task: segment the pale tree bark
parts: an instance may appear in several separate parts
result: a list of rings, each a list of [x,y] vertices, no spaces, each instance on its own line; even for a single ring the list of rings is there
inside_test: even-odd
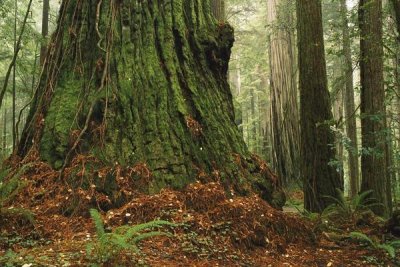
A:
[[[361,158],[362,180],[361,187],[361,191],[373,190],[373,196],[382,206],[373,208],[374,212],[379,215],[390,215],[391,197],[387,191],[389,182],[386,161],[387,154],[385,133],[386,125],[384,80],[383,73],[383,51],[382,28],[382,0],[361,0],[359,4],[360,42],[361,57],[360,60],[361,82],[361,112],[362,142],[363,152]]]
[[[295,69],[295,61],[293,53],[294,35],[291,29],[281,26],[291,20],[292,13],[286,9],[288,4],[291,4],[286,0],[269,0],[268,5],[267,18],[269,26],[271,30],[269,38],[270,86],[270,107],[271,123],[270,127],[272,142],[272,158],[273,166],[285,183],[292,181],[300,177],[299,161],[300,157],[300,140],[298,98]]]
[[[356,116],[353,79],[353,67],[351,49],[351,39],[350,39],[348,22],[346,0],[340,0],[341,15],[342,21],[342,36],[343,62],[343,77],[345,77],[344,110],[346,126],[346,134],[350,141],[347,148],[348,156],[348,163],[350,187],[350,197],[355,197],[359,192],[359,183],[360,185],[359,172],[358,147],[357,135]]]
[[[301,173],[304,185],[304,205],[307,210],[320,212],[333,202],[325,196],[337,197],[336,189],[344,190],[340,177],[334,166],[329,163],[334,159],[336,154],[335,149],[331,147],[334,143],[334,136],[330,128],[329,122],[333,119],[330,99],[327,82],[326,65],[324,48],[321,3],[319,0],[297,0],[298,36],[299,67],[300,73],[300,106],[301,128]]]

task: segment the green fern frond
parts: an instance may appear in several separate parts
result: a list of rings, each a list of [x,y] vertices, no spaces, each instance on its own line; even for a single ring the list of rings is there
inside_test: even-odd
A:
[[[352,238],[364,243],[366,243],[371,246],[373,247],[377,247],[376,246],[375,242],[366,235],[364,233],[358,232],[351,232],[349,236]]]
[[[324,209],[321,214],[322,217],[326,217],[335,213],[337,213],[338,209],[338,207],[336,203],[335,204],[331,204]]]
[[[373,191],[374,190],[368,190],[359,194],[352,199],[352,205],[353,209],[358,210],[365,207],[365,205],[367,205],[371,198],[368,198],[372,195]]]
[[[0,183],[4,181],[5,178],[9,175],[10,171],[10,169],[4,169],[0,170]]]
[[[3,216],[8,216],[6,215],[13,216],[17,216],[24,219],[28,221],[32,224],[34,224],[34,215],[30,210],[19,208],[0,208],[0,214]]]
[[[96,232],[99,238],[101,238],[105,233],[103,221],[99,212],[95,209],[90,209],[90,214],[95,226]]]
[[[396,240],[394,241],[388,242],[389,245],[395,248],[400,248],[400,240]]]
[[[10,172],[10,170],[8,169],[1,171],[0,176],[0,206],[4,205],[7,202],[12,200],[22,189],[26,187],[27,183],[27,182],[23,181],[20,179],[23,173],[25,173],[27,168],[28,168],[32,165],[31,164],[27,164],[19,168],[19,169],[17,173],[12,176],[9,180],[5,181]]]
[[[145,239],[147,239],[153,237],[162,235],[167,236],[172,236],[170,233],[158,231],[155,231],[151,232],[143,233],[136,237],[131,240],[132,243],[135,244],[136,244]]]
[[[344,193],[341,189],[337,188],[335,189],[336,193],[336,196],[338,200],[338,204],[339,203],[344,207],[345,207],[347,202],[345,198]]]
[[[160,220],[156,220],[158,221],[153,221],[137,225],[131,227],[126,231],[125,236],[129,239],[141,231],[149,229],[158,228],[164,226],[176,226],[176,224],[166,221]]]
[[[379,244],[378,243],[377,248],[384,250],[388,253],[391,258],[395,258],[396,256],[396,252],[394,247],[388,244]]]
[[[159,220],[149,222],[133,226],[124,225],[117,228],[111,233],[105,233],[104,226],[100,213],[95,209],[91,209],[90,213],[95,226],[98,239],[88,244],[86,248],[87,257],[90,259],[94,259],[100,263],[104,263],[118,256],[122,251],[127,250],[132,251],[136,253],[140,253],[140,248],[136,245],[142,240],[156,236],[161,235],[171,236],[171,234],[166,232],[156,231],[141,233],[140,232],[150,229],[157,228],[164,226],[178,226],[178,225],[167,221]]]

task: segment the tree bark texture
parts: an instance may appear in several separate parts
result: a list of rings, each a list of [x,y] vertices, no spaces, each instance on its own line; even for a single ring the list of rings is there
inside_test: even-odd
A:
[[[342,38],[344,66],[343,69],[343,77],[345,77],[344,109],[346,126],[346,132],[350,142],[349,146],[347,147],[348,155],[348,163],[350,187],[350,196],[355,197],[359,192],[359,183],[360,185],[359,172],[358,147],[357,135],[356,116],[353,80],[353,68],[351,50],[351,41],[349,33],[349,29],[347,15],[347,11],[346,0],[341,0],[340,4],[342,20]]]
[[[296,76],[294,67],[295,63],[293,47],[293,42],[294,36],[290,29],[285,28],[279,24],[287,23],[290,19],[291,14],[283,8],[289,3],[285,0],[269,0],[268,5],[267,18],[271,33],[269,43],[270,79],[270,89],[271,127],[270,127],[272,142],[272,158],[273,166],[279,175],[285,182],[294,181],[300,177],[300,167],[298,163],[300,159],[300,140],[299,117],[297,85]]]
[[[382,0],[361,0],[359,4],[359,18],[361,39],[360,44],[361,56],[360,60],[361,82],[361,112],[362,142],[363,152],[361,158],[362,178],[361,191],[373,190],[373,197],[383,205],[373,209],[376,214],[383,215],[388,214],[388,209],[391,198],[387,195],[387,183],[389,182],[387,178],[386,160],[387,152],[385,146],[385,130],[386,126],[385,107],[384,101],[385,97],[383,73],[383,52],[382,29]]]
[[[212,13],[216,19],[220,22],[224,22],[226,18],[225,17],[225,0],[210,0],[211,2],[211,7]]]
[[[64,169],[78,154],[92,154],[111,165],[132,166],[143,162],[152,175],[146,187],[151,194],[165,187],[180,188],[205,176],[245,193],[255,189],[269,202],[273,203],[274,185],[265,174],[256,174],[260,169],[255,160],[251,158],[234,120],[232,98],[227,81],[227,71],[233,39],[233,30],[228,24],[218,25],[212,16],[209,1],[195,0],[152,1],[88,0],[63,0],[57,29],[52,38],[39,87],[36,93],[17,153],[23,157],[36,151],[40,157],[57,169]]]
[[[400,43],[400,0],[391,0],[392,3],[394,8],[396,18],[397,26],[397,30],[399,35],[398,39]]]
[[[42,17],[42,32],[41,32],[43,41],[42,39],[40,54],[40,64],[43,65],[46,54],[47,46],[47,40],[49,29],[49,13],[50,9],[49,0],[43,0]]]
[[[336,188],[343,189],[339,174],[329,162],[335,158],[334,137],[329,125],[333,118],[331,108],[329,92],[327,86],[327,78],[323,36],[321,2],[318,0],[297,0],[299,62],[300,76],[300,102],[301,136],[301,174],[303,178],[305,202],[305,209],[319,212],[333,202],[325,196],[336,197]]]

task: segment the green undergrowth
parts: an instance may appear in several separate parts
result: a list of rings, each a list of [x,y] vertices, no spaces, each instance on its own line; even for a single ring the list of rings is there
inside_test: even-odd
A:
[[[26,182],[19,179],[26,169],[26,168],[22,167],[19,171],[10,178],[9,177],[10,173],[10,169],[5,169],[0,171],[0,221],[5,218],[16,217],[23,219],[33,224],[34,222],[34,217],[32,212],[26,209],[19,208],[13,207],[7,207],[7,204],[13,200],[23,189],[27,184]]]
[[[153,229],[165,227],[176,227],[177,224],[162,220],[156,220],[149,222],[132,226],[128,225],[124,225],[116,228],[111,232],[106,232],[103,221],[99,212],[95,209],[91,209],[90,212],[96,231],[97,238],[86,246],[86,253],[88,260],[94,264],[93,266],[98,266],[98,264],[113,263],[118,262],[118,258],[123,251],[133,256],[137,256],[141,254],[139,243],[143,240],[162,235],[170,237],[173,235],[169,232],[154,230]]]

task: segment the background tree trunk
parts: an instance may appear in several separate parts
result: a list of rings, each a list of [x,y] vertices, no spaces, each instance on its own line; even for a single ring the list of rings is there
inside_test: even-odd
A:
[[[269,42],[270,46],[269,56],[270,66],[270,77],[271,129],[273,160],[273,166],[279,175],[285,182],[294,181],[300,177],[299,169],[300,151],[300,147],[299,112],[297,100],[297,95],[296,76],[294,67],[295,63],[293,52],[293,42],[294,36],[290,29],[284,27],[283,24],[291,20],[291,15],[285,8],[289,3],[285,0],[269,0],[268,5],[267,18],[271,33]]]
[[[388,216],[391,198],[387,193],[387,183],[389,182],[387,178],[386,159],[387,154],[385,142],[385,130],[386,126],[385,107],[384,101],[385,97],[383,74],[383,54],[382,31],[382,4],[381,0],[361,0],[359,6],[359,17],[361,40],[360,44],[361,54],[360,64],[361,76],[361,112],[362,140],[363,152],[361,158],[362,178],[361,191],[373,190],[373,196],[377,201],[383,205],[373,209],[376,214]]]
[[[211,9],[214,16],[218,21],[222,22],[226,20],[225,15],[225,0],[211,0]]]
[[[336,188],[343,189],[339,174],[329,162],[335,158],[335,149],[330,146],[334,144],[334,137],[329,126],[329,122],[333,119],[327,82],[326,68],[323,37],[321,2],[318,0],[297,0],[298,33],[300,84],[301,143],[301,157],[302,161],[301,174],[304,180],[304,185],[305,209],[312,211],[321,211],[332,202],[324,196],[336,196]]]
[[[77,154],[94,155],[109,166],[141,166],[152,173],[142,189],[152,193],[165,187],[180,188],[199,179],[219,180],[226,186],[242,193],[246,193],[253,189],[259,192],[265,200],[278,206],[283,205],[284,197],[274,187],[271,175],[262,170],[260,163],[250,155],[235,122],[232,99],[227,80],[227,70],[233,38],[233,29],[227,24],[217,24],[211,13],[209,2],[200,0],[177,1],[141,1],[63,0],[61,7],[58,25],[48,52],[39,89],[36,93],[17,153],[22,157],[36,154],[56,168],[63,170]]]
[[[396,18],[398,34],[400,35],[400,4],[400,0],[391,0],[392,3],[394,8]],[[398,36],[400,42],[400,36],[399,37]]]
[[[40,65],[43,65],[46,54],[47,46],[47,40],[49,29],[49,13],[50,9],[49,0],[43,0],[42,19],[42,33],[41,31],[42,36],[42,40],[40,54]]]
[[[344,109],[346,125],[346,132],[350,142],[349,146],[347,147],[348,155],[348,163],[350,187],[350,197],[355,197],[359,192],[359,172],[358,149],[356,116],[353,81],[353,68],[351,52],[351,40],[349,34],[349,29],[347,15],[347,11],[346,0],[341,0],[340,5],[342,20],[343,56],[344,61],[343,76],[345,79]]]

